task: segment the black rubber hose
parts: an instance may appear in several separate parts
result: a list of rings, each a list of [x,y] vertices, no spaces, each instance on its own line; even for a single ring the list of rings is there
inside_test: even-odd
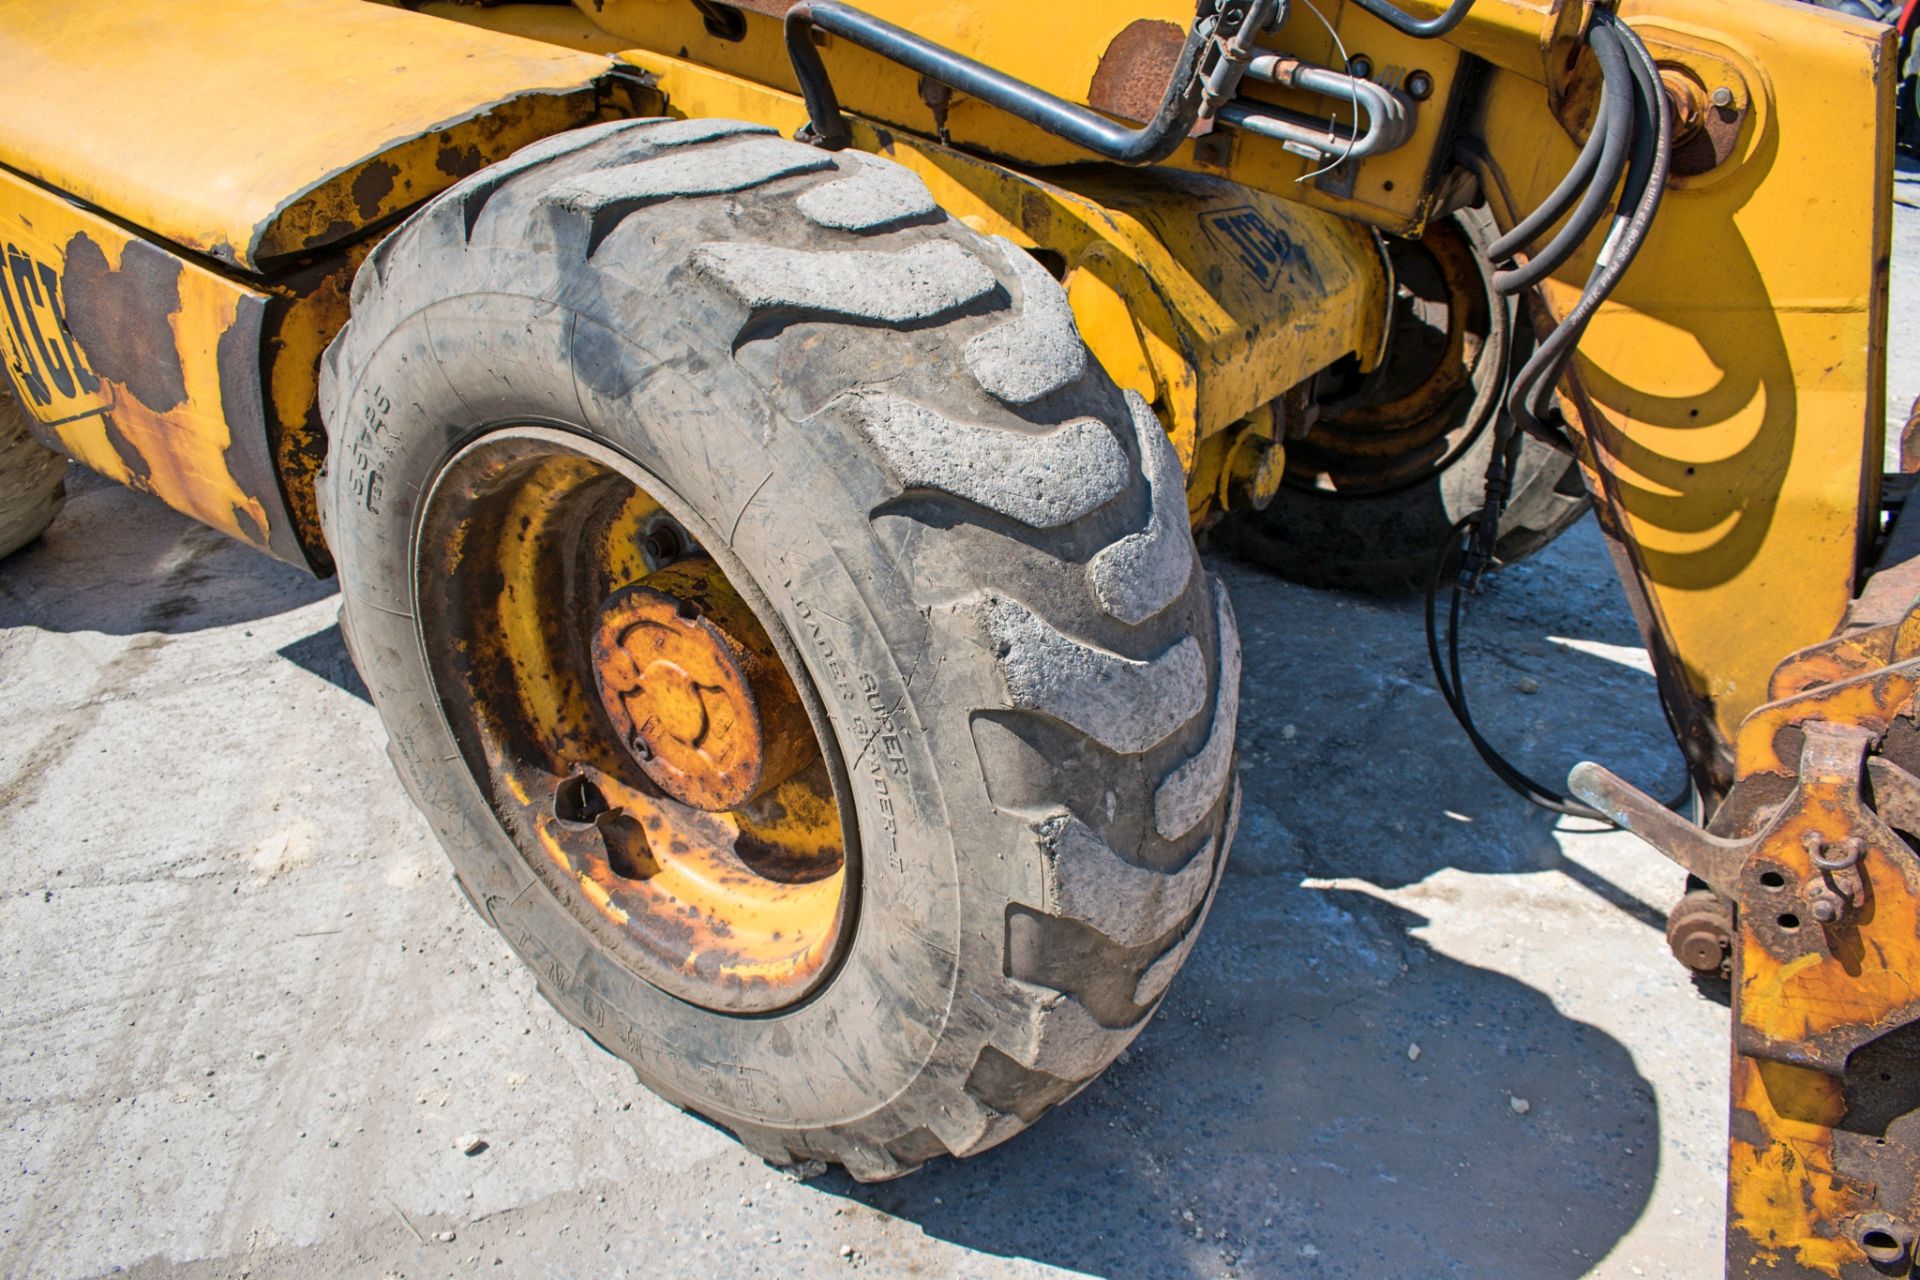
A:
[[[1591,46],[1602,69],[1604,92],[1596,127],[1602,140],[1594,171],[1571,217],[1551,241],[1519,266],[1494,273],[1494,289],[1506,295],[1518,294],[1538,284],[1571,257],[1606,217],[1609,201],[1629,161],[1635,121],[1635,93],[1630,61],[1617,34],[1604,23],[1591,32]]]
[[[1441,547],[1427,584],[1425,620],[1429,661],[1443,697],[1477,753],[1499,780],[1535,805],[1556,813],[1613,824],[1597,811],[1534,780],[1500,754],[1478,729],[1465,696],[1459,649],[1463,603],[1472,567],[1456,575],[1451,589],[1444,657],[1437,619],[1440,583],[1461,550],[1461,538],[1471,530],[1465,552],[1491,556],[1489,510],[1504,499],[1508,448],[1516,441],[1515,427],[1538,433],[1548,402],[1589,321],[1616,286],[1644,244],[1671,172],[1672,114],[1654,62],[1637,35],[1609,14],[1595,20],[1615,32],[1626,57],[1632,98],[1632,150],[1615,217],[1579,300],[1511,382],[1508,421],[1501,424],[1488,474],[1488,506],[1456,522]],[[1593,448],[1594,466],[1604,465],[1598,447]],[[1679,810],[1685,795],[1668,806]]]
[[[1441,548],[1428,580],[1426,595],[1426,635],[1430,666],[1444,701],[1481,759],[1498,780],[1535,806],[1565,816],[1595,821],[1612,828],[1618,825],[1596,810],[1533,779],[1499,752],[1480,732],[1466,700],[1460,652],[1460,640],[1464,610],[1464,591],[1457,581],[1451,590],[1444,661],[1437,623],[1439,585],[1459,548],[1460,537],[1477,518],[1477,512],[1455,523]],[[1689,777],[1676,797],[1665,804],[1667,808],[1680,813],[1696,795]]]
[[[1435,38],[1446,34],[1459,25],[1473,5],[1474,0],[1453,0],[1447,9],[1432,19],[1418,20],[1385,0],[1354,0],[1359,7],[1402,33],[1419,38]]]
[[[1444,701],[1485,765],[1505,785],[1539,807],[1568,816],[1607,822],[1603,814],[1539,783],[1513,765],[1480,733],[1465,700],[1459,649],[1460,626],[1464,591],[1456,581],[1451,590],[1444,660],[1437,622],[1439,586],[1456,554],[1460,538],[1478,517],[1477,513],[1456,522],[1442,546],[1429,577],[1426,594],[1426,635],[1430,664]]]
[[[1514,222],[1510,230],[1488,247],[1487,258],[1496,262],[1512,259],[1562,216],[1575,198],[1587,189],[1608,135],[1604,128],[1610,90],[1604,88],[1594,126],[1576,159],[1552,193],[1530,213]]]

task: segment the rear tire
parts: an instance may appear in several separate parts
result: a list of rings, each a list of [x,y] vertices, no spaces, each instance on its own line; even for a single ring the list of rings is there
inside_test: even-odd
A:
[[[533,968],[548,999],[666,1098],[711,1117],[771,1162],[834,1161],[865,1181],[999,1143],[1084,1087],[1142,1030],[1195,941],[1231,838],[1239,647],[1224,587],[1198,568],[1174,450],[1145,404],[1119,392],[1086,354],[1058,284],[1014,245],[976,235],[938,210],[917,177],[874,156],[807,149],[750,124],[624,121],[546,140],[451,189],[380,245],[357,276],[352,323],[327,353],[322,389],[331,442],[322,509],[342,581],[344,631],[390,735],[390,754],[474,904]],[[636,473],[752,602],[769,634],[801,658],[794,682],[816,691],[855,802],[841,823],[859,834],[857,910],[838,966],[798,1003],[747,1018],[671,996],[617,949],[568,883],[501,818],[504,803],[450,726],[462,712],[422,648],[419,516],[451,458],[514,424],[533,424]]]
[[[64,501],[67,462],[62,456],[43,447],[30,433],[26,416],[5,384],[0,381],[0,557],[5,557],[35,541],[50,525]]]
[[[1465,210],[1433,228],[1423,243],[1397,242],[1395,256],[1399,287],[1389,361],[1325,414],[1306,440],[1289,446],[1287,479],[1266,509],[1232,512],[1211,535],[1221,548],[1305,584],[1396,596],[1424,587],[1439,547],[1462,517],[1480,508],[1493,435],[1487,428],[1502,410],[1496,399],[1508,369],[1532,350],[1511,301],[1492,293],[1483,251],[1496,232],[1483,211]],[[1574,459],[1535,438],[1526,437],[1496,546],[1497,562],[1511,564],[1541,549],[1583,516],[1589,503]],[[1438,307],[1447,307],[1446,342],[1436,341],[1431,318]],[[1411,420],[1391,416],[1397,404],[1418,405]],[[1398,452],[1379,447],[1404,438]]]
[[[1910,31],[1901,41],[1899,53],[1900,78],[1896,87],[1896,143],[1899,150],[1909,156],[1920,157],[1920,51],[1916,51],[1914,37]]]

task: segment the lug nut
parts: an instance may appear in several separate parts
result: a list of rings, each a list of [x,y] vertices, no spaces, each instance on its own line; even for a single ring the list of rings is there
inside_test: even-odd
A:
[[[1711,102],[1715,107],[1723,109],[1731,107],[1734,101],[1733,93],[1727,86],[1719,86],[1712,91]]]

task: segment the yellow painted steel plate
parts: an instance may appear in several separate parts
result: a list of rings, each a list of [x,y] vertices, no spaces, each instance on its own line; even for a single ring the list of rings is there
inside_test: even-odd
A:
[[[357,0],[200,0],[193,4],[122,3],[105,0],[0,0],[0,162],[193,250],[251,269],[339,241],[430,196],[502,152],[585,119],[594,109],[594,83],[610,66],[607,58]]]

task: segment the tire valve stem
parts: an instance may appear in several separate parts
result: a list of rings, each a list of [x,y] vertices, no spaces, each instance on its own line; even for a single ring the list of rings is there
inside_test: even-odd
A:
[[[943,146],[951,145],[948,124],[953,92],[950,86],[931,77],[922,75],[919,81],[919,93],[922,100],[932,111],[937,140]]]

